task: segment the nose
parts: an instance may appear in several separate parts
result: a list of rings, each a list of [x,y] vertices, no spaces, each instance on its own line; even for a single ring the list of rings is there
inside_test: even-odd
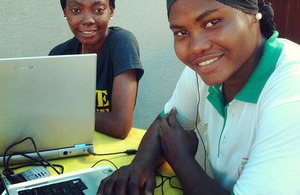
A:
[[[193,35],[190,43],[190,49],[193,54],[199,54],[204,52],[205,51],[210,49],[212,45],[212,43],[208,37],[205,33],[198,32]]]
[[[88,25],[90,24],[94,24],[95,22],[94,18],[93,17],[92,13],[88,12],[87,12],[83,15],[82,24]]]

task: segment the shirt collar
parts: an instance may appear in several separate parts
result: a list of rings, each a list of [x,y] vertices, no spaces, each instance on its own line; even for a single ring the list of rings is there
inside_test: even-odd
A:
[[[283,48],[283,44],[278,41],[277,38],[279,33],[276,31],[274,31],[274,34],[269,38],[265,44],[264,49],[264,53],[259,63],[249,79],[243,89],[238,93],[234,99],[246,102],[253,103],[257,103],[260,94],[264,86],[271,75],[275,69],[278,60],[281,54]],[[210,86],[208,91],[209,95],[207,98],[214,106],[219,112],[224,108],[223,102],[224,102],[223,96],[220,87],[220,83],[219,85]],[[222,109],[219,107],[222,106]]]

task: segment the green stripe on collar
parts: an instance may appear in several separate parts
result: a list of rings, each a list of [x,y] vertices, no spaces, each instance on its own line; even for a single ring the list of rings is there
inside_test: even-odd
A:
[[[276,67],[277,62],[281,54],[284,45],[277,40],[278,35],[278,31],[275,31],[271,38],[266,42],[264,49],[264,53],[258,65],[249,79],[243,89],[239,92],[235,98],[235,99],[246,102],[253,103],[257,103],[260,94],[267,81],[271,75],[274,71]]]
[[[224,100],[223,95],[220,89],[221,84],[216,84],[218,85],[210,86],[208,90],[209,94],[208,94],[207,98],[210,102],[215,108],[222,117],[225,117],[224,110]]]
[[[163,109],[160,115],[162,119],[165,115],[165,110]]]
[[[271,75],[274,71],[276,67],[277,62],[281,54],[284,45],[277,40],[278,32],[274,30],[274,34],[268,40],[265,44],[264,53],[258,65],[244,87],[236,96],[235,99],[246,102],[253,103],[257,103],[260,94],[267,81]],[[210,86],[208,90],[209,94],[207,98],[219,113],[220,115],[224,117],[224,101],[222,93],[220,89],[220,84],[216,84],[218,85]]]

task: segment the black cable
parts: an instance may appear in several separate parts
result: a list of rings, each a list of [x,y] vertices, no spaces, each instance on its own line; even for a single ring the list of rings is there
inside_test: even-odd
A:
[[[0,172],[0,176],[3,186],[3,190],[7,192],[5,193],[8,195],[10,195],[9,191],[8,191],[6,182],[4,181],[5,179],[1,173]],[[1,193],[2,193],[2,192],[1,191]]]
[[[109,153],[97,154],[92,151],[90,150],[92,149],[88,149],[88,151],[91,155],[98,156],[111,155],[122,154],[124,153],[128,155],[136,154],[137,150],[135,149],[131,149],[121,152]]]
[[[6,161],[5,157],[7,156],[7,152],[13,147],[29,139],[32,143],[34,147],[35,151],[41,160],[43,161],[49,166],[58,174],[60,174],[54,166],[41,156],[33,139],[34,138],[28,137],[27,137],[22,140],[18,142],[11,144],[5,151],[3,157],[3,164],[5,169],[8,170],[9,170],[9,161],[11,157],[11,155],[8,159],[8,161]],[[25,155],[27,157],[29,156],[24,153],[20,155]],[[28,157],[31,159],[33,158]],[[37,161],[36,159],[33,160]]]
[[[175,189],[183,191],[183,189],[179,187],[173,185],[171,182],[173,178],[176,178],[176,176],[165,176],[160,173],[157,171],[155,171],[155,175],[156,177],[160,177],[162,181],[161,182],[160,184],[156,185],[155,189],[156,188],[162,187],[161,188],[161,194],[164,195],[164,185],[166,181],[170,181],[169,182],[170,187]]]
[[[39,166],[44,166],[45,164],[43,162],[32,157],[23,153],[24,152],[14,152],[14,153],[9,155],[7,160],[6,163],[8,165],[9,165],[9,162],[12,157],[16,155],[20,155],[32,160],[32,161],[36,161],[36,162],[40,163]],[[10,168],[7,165],[3,171],[3,174],[7,175],[5,176],[12,174],[14,174],[13,171],[10,171],[14,169]]]
[[[98,161],[93,165],[92,166],[91,168],[95,167],[97,164],[103,161],[106,161],[111,163],[116,169],[117,171],[119,169],[113,162],[107,159],[102,159]]]
[[[198,126],[199,109],[200,102],[200,98],[199,83],[197,73],[195,72],[196,79],[197,83],[198,98],[197,107],[196,120],[195,122],[196,130],[201,140],[202,145],[204,149],[204,170],[206,173],[206,163],[207,157],[206,158],[207,153],[206,155],[206,150],[204,142],[202,137],[199,131]]]
[[[37,166],[50,167],[46,164],[42,164],[44,165],[38,164],[31,163],[33,164],[29,164],[21,165],[17,167],[10,168],[11,171],[22,168],[26,167]],[[64,167],[62,165],[56,164],[51,164],[55,167],[57,167],[61,168],[61,175],[64,171]]]

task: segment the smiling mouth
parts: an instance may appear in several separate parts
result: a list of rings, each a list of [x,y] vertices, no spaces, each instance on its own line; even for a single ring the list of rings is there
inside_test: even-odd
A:
[[[218,57],[205,61],[201,62],[197,65],[201,66],[205,66],[210,64],[214,62],[220,58]]]
[[[95,32],[93,31],[84,31],[81,33],[86,34],[91,34]]]

